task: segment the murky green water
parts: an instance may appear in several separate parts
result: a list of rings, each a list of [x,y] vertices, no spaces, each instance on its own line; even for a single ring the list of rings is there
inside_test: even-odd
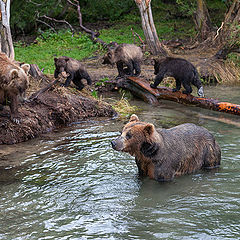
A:
[[[162,101],[160,106],[156,107],[150,106],[140,101],[132,102],[142,107],[143,111],[138,114],[141,120],[152,122],[158,127],[171,127],[181,123],[190,122],[206,127],[215,135],[222,149],[222,164],[220,170],[213,172],[200,172],[190,175],[180,177],[169,183],[161,183],[145,178],[139,178],[133,157],[125,153],[116,152],[111,148],[110,141],[118,135],[124,123],[114,120],[104,120],[84,122],[69,127],[57,132],[45,135],[41,138],[13,146],[1,146],[0,151],[8,152],[1,161],[9,161],[13,163],[22,163],[19,167],[0,170],[0,240],[18,239],[137,239],[240,239],[240,117],[182,105],[166,101]],[[207,87],[206,95],[231,102],[240,103],[240,88],[220,87]]]

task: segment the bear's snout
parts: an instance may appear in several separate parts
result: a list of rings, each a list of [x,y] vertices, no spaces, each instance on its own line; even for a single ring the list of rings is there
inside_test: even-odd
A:
[[[124,147],[123,141],[123,137],[121,136],[111,142],[113,149],[118,151],[122,151]]]
[[[114,140],[110,143],[112,144],[112,148],[116,150],[116,148],[117,144],[115,140]]]

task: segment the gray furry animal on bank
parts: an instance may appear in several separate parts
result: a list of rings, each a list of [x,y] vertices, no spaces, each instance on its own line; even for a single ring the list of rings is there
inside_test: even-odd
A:
[[[188,94],[192,93],[192,89],[191,84],[192,84],[197,87],[199,96],[204,97],[203,87],[199,77],[199,75],[196,68],[190,62],[186,60],[181,58],[176,58],[169,57],[159,60],[154,60],[154,74],[156,75],[154,83],[149,85],[153,88],[157,88],[157,87],[162,81],[165,77],[174,77],[176,81],[176,88],[173,89],[174,92],[180,90],[182,84],[185,89],[182,93]]]
[[[118,71],[118,77],[122,77],[126,75],[133,76],[139,76],[141,72],[141,63],[143,55],[141,48],[133,44],[121,44],[112,50],[109,50],[103,59],[104,59],[103,64],[109,64],[113,65],[116,63]]]
[[[69,74],[64,84],[65,87],[68,87],[70,84],[72,80],[75,85],[76,85],[78,90],[82,90],[84,87],[84,83],[83,85],[82,79],[86,79],[87,80],[87,84],[90,85],[92,84],[92,81],[84,65],[82,65],[80,61],[77,60],[66,56],[61,56],[63,57],[55,58],[54,59],[55,65],[56,69],[55,67],[54,77],[57,78],[59,74],[65,71],[65,72]]]
[[[189,123],[179,125],[169,129],[156,129],[153,124],[139,121],[138,117],[134,113],[130,118],[129,122],[124,127],[121,136],[111,142],[114,150],[126,152],[134,156],[140,175],[149,177],[158,181],[167,181],[171,180],[176,176],[180,176],[185,174],[189,174],[201,169],[210,169],[218,167],[220,165],[221,155],[221,150],[213,135],[205,128]]]

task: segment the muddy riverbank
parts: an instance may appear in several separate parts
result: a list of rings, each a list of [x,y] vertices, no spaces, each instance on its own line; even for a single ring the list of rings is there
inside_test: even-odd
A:
[[[111,118],[117,114],[109,104],[91,97],[91,93],[90,89],[86,88],[81,91],[77,91],[75,88],[69,87],[70,88],[61,87],[59,83],[47,91],[41,94],[35,100],[19,105],[19,115],[21,119],[21,124],[16,124],[10,120],[9,115],[10,110],[8,106],[4,107],[4,110],[0,114],[0,144],[13,144],[25,141],[39,136],[44,133],[49,132],[57,128],[68,125],[70,123],[96,117],[107,117]],[[29,96],[35,91],[54,80],[48,77],[45,79],[38,80],[34,79],[30,79],[30,87],[27,94]]]

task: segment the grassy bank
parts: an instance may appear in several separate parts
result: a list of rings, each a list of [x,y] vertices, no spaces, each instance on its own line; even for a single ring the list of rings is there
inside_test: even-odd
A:
[[[41,32],[34,42],[27,45],[22,42],[15,43],[15,50],[16,60],[38,65],[40,69],[44,68],[44,73],[54,73],[54,57],[58,57],[64,55],[80,60],[95,55],[103,55],[104,52],[101,46],[92,42],[88,35],[80,33],[73,34],[67,30],[62,30],[57,33],[54,33],[50,31]],[[196,35],[192,16],[178,17],[179,11],[175,5],[169,4],[158,3],[155,7],[153,3],[153,13],[155,24],[158,34],[160,40],[183,39],[193,39]],[[144,38],[144,34],[142,28],[140,15],[138,9],[135,10],[121,17],[121,21],[107,22],[107,24],[101,23],[96,24],[100,33],[100,38],[104,41],[108,43],[112,41],[120,43],[134,43],[134,39],[139,44],[139,39],[133,37],[132,30],[140,35],[143,40]],[[214,5],[210,5],[210,11],[218,12],[220,14],[215,14],[214,24],[219,24],[225,10],[222,3],[218,6]],[[240,66],[240,60],[239,55],[231,54],[229,58]],[[95,30],[93,26],[91,30]],[[186,11],[190,11],[188,8]]]
[[[72,35],[71,31],[60,31],[58,34],[47,31],[37,38],[34,43],[27,45],[21,42],[15,43],[15,50],[16,60],[38,65],[40,69],[44,68],[45,69],[44,73],[54,73],[54,57],[58,57],[64,55],[74,58],[78,59],[82,59],[90,56],[99,49],[99,45],[93,44],[89,37],[84,34],[76,34]]]
[[[94,44],[90,39],[88,35],[80,33],[73,34],[67,30],[62,30],[57,33],[54,33],[50,31],[46,31],[40,34],[39,35],[34,42],[27,45],[23,42],[15,42],[15,50],[16,60],[38,65],[40,69],[45,68],[44,73],[54,73],[54,63],[53,58],[64,55],[81,60],[81,59],[92,56],[96,54],[103,54],[102,48],[99,44]],[[100,24],[100,38],[107,43],[114,41],[120,43],[134,43],[134,38],[131,29],[140,35],[142,39],[144,39],[144,35],[141,24],[140,14],[135,12],[124,16],[120,21],[108,22],[112,27],[105,27],[104,23]],[[174,39],[179,38],[183,39],[192,37],[196,34],[191,19],[182,19],[178,20],[174,19],[167,19],[164,17],[156,17],[155,23],[160,40],[167,39]],[[136,43],[139,43],[139,39],[135,38]]]

